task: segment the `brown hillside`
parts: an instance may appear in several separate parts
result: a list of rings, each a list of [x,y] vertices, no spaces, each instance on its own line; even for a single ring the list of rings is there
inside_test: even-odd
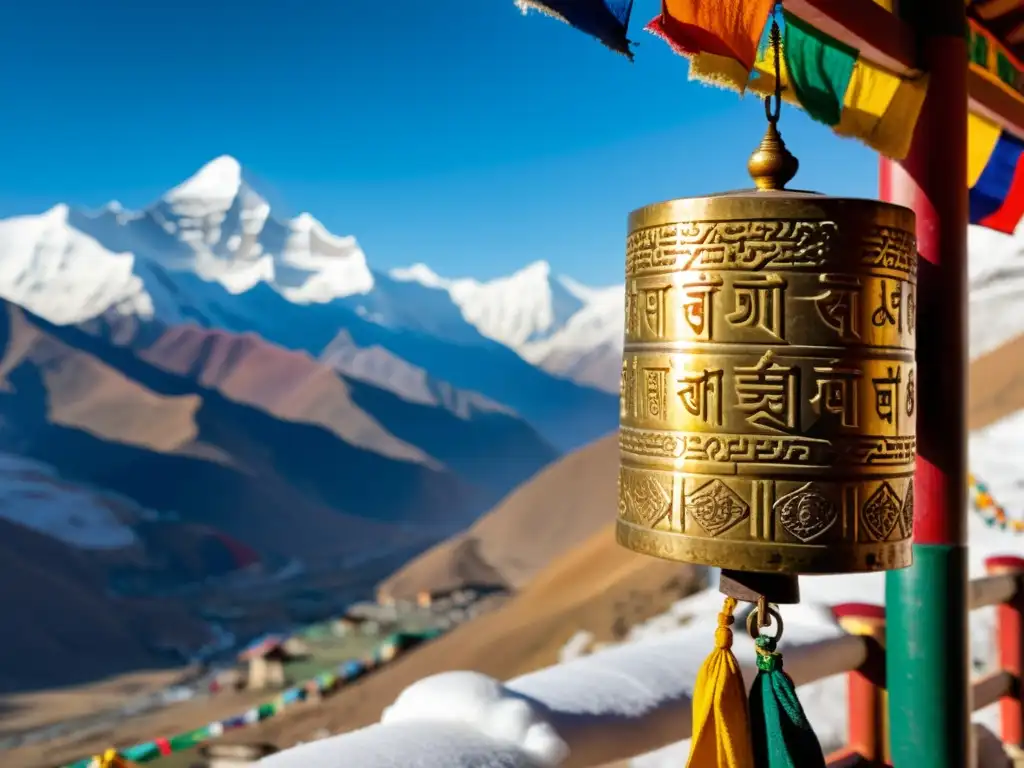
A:
[[[0,592],[0,615],[12,618],[5,623],[1,645],[4,661],[0,666],[0,692],[87,681],[97,677],[131,670],[159,667],[164,661],[152,647],[169,639],[193,647],[209,639],[205,626],[185,613],[178,604],[165,600],[159,607],[147,602],[111,599],[99,568],[79,551],[48,536],[0,519],[0,583],[7,585]]]
[[[253,334],[235,334],[188,325],[165,328],[120,319],[116,328],[94,327],[96,335],[108,335],[149,364],[204,389],[215,390],[232,401],[257,408],[282,420],[318,426],[356,447],[399,460],[423,463],[435,469],[445,468],[472,484],[481,495],[475,513],[491,507],[503,496],[559,456],[556,450],[518,415],[498,408],[469,407],[481,396],[455,389],[443,382],[431,382],[446,398],[430,400],[364,380],[350,377],[300,351],[289,350],[266,342]],[[409,365],[392,355],[395,365]],[[390,371],[380,373],[385,379]]]
[[[575,632],[586,628],[599,640],[617,639],[625,628],[661,612],[695,588],[694,572],[689,567],[636,556],[616,544],[611,525],[605,525],[574,551],[542,570],[527,587],[498,611],[483,616],[369,676],[320,705],[297,707],[292,714],[268,720],[265,724],[224,737],[226,741],[267,740],[280,745],[291,745],[324,727],[338,733],[378,721],[382,710],[393,702],[398,693],[417,679],[446,670],[472,669],[505,679],[558,662],[558,651]],[[234,714],[241,708],[238,698],[216,697],[197,706],[177,706],[124,721],[116,734],[98,733],[81,740],[53,742],[13,751],[8,756],[27,766],[53,765],[112,744],[131,744],[157,733],[177,733],[213,719]]]
[[[616,544],[612,526],[607,523],[581,545],[546,568],[500,610],[485,615],[379,671],[320,707],[298,710],[294,716],[268,721],[259,736],[279,744],[292,744],[323,727],[338,733],[377,722],[381,713],[403,689],[418,679],[447,670],[472,669],[505,680],[558,662],[558,652],[579,629],[593,633],[598,641],[618,639],[627,628],[665,611],[675,601],[697,589],[696,569],[636,555]]]
[[[392,523],[420,522],[455,525],[468,519],[479,503],[475,488],[393,436],[351,401],[343,382],[317,363],[255,339],[219,334],[166,334],[166,347],[154,346],[144,357],[76,328],[54,326],[6,303],[0,313],[0,384],[0,447],[51,464],[68,480],[94,484],[120,493],[149,508],[180,513],[181,519],[218,527],[260,551],[300,557],[337,557],[386,539],[401,545]],[[305,390],[308,403],[328,398],[331,404],[319,419],[287,420],[298,415],[285,409],[293,385]]]
[[[421,555],[380,585],[380,594],[407,599],[422,590],[436,591],[473,583],[519,588],[551,561],[574,548],[615,517],[618,446],[617,435],[613,434],[567,456],[544,470],[505,498],[499,505],[464,532]]]
[[[1013,339],[997,349],[981,356],[972,362],[969,372],[969,388],[968,425],[971,430],[982,429],[1019,410],[1024,409],[1024,376],[1021,371],[1024,366],[1024,334]]]

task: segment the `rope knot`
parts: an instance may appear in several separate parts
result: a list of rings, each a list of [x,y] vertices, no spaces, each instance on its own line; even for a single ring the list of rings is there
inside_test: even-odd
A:
[[[714,635],[716,648],[730,650],[733,643],[733,634],[730,628],[735,622],[734,611],[737,604],[735,598],[727,597],[724,603],[722,611],[717,615],[717,628]]]
[[[715,632],[714,636],[716,648],[727,650],[732,648],[733,642],[733,632],[727,627],[719,627]]]
[[[757,653],[756,663],[759,670],[766,672],[771,672],[782,668],[782,655],[776,652],[777,643],[776,638],[760,635],[755,639],[755,649]]]

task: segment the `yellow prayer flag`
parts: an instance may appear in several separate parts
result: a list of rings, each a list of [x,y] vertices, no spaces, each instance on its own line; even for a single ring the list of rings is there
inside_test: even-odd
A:
[[[857,138],[888,158],[901,159],[907,155],[927,91],[928,79],[926,75],[909,81],[862,59],[857,59],[847,88],[839,124],[833,127],[837,134]]]
[[[967,183],[968,189],[973,188],[979,179],[993,153],[1001,132],[1000,126],[971,112],[968,116],[968,134]]]

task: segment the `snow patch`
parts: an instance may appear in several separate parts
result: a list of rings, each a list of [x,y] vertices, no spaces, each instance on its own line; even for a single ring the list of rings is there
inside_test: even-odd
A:
[[[0,454],[0,518],[52,537],[76,548],[98,550],[110,550],[130,547],[138,541],[134,532],[120,521],[111,506],[111,502],[99,493],[61,481],[54,470],[45,464],[6,454]]]
[[[497,741],[515,744],[537,761],[540,766],[558,766],[568,755],[568,746],[532,703],[488,676],[473,672],[448,672],[420,680],[404,690],[392,706],[385,709],[380,722],[385,725],[407,722],[455,722],[470,725],[484,735]]]

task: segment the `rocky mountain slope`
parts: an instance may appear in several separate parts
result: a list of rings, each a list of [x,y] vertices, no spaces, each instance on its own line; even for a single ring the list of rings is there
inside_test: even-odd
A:
[[[551,561],[569,552],[614,518],[617,504],[618,438],[615,433],[552,464],[508,496],[494,509],[466,530],[419,556],[381,584],[377,593],[397,598],[411,598],[420,590],[439,591],[465,584],[476,584],[516,589],[526,583]]]
[[[307,357],[268,345],[258,339],[174,328],[148,343],[140,333],[130,344],[118,344],[74,326],[55,326],[7,303],[0,318],[0,375],[7,388],[0,396],[0,448],[56,466],[62,476],[112,489],[146,506],[219,527],[255,548],[314,558],[361,552],[385,533],[398,538],[441,531],[467,523],[486,502],[478,488],[417,447],[398,438],[354,402],[343,379]],[[538,441],[542,463],[551,456]]]
[[[107,577],[111,567],[128,566],[144,552],[139,544],[118,552],[97,553],[5,519],[13,512],[23,515],[38,511],[39,501],[18,494],[0,500],[0,576],[6,586],[0,593],[0,612],[13,619],[5,623],[0,664],[0,693],[87,682],[113,674],[180,663],[180,657],[166,651],[201,647],[211,640],[209,629],[175,601],[164,601],[159,605],[147,600],[111,599]],[[61,492],[68,489],[48,488],[45,506],[51,508],[51,524]],[[36,493],[42,493],[45,483],[35,480]],[[75,501],[81,501],[85,492],[80,490]]]

